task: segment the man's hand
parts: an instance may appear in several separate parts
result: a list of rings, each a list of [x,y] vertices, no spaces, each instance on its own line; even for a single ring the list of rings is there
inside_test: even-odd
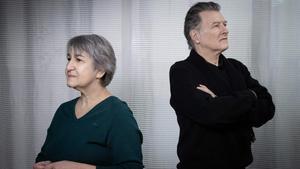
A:
[[[201,84],[200,83],[198,87],[197,85],[197,89],[198,89],[209,94],[214,98],[217,96],[209,89],[204,85]]]

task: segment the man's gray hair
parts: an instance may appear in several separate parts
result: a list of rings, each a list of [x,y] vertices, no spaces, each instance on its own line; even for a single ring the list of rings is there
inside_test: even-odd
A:
[[[201,18],[199,14],[200,12],[207,11],[220,11],[221,8],[219,4],[212,2],[199,2],[195,4],[189,9],[189,10],[186,15],[184,25],[184,34],[187,40],[188,46],[189,44],[189,49],[190,49],[194,48],[194,44],[190,36],[190,31],[196,28],[201,22]]]
[[[69,52],[74,49],[74,53],[79,54],[83,52],[83,51],[89,54],[93,61],[96,70],[104,71],[105,73],[101,79],[101,85],[105,87],[106,86],[110,83],[113,77],[116,67],[116,60],[114,51],[109,41],[104,38],[104,37],[94,34],[89,34],[91,35],[82,35],[76,36],[70,39],[67,44],[67,51]]]

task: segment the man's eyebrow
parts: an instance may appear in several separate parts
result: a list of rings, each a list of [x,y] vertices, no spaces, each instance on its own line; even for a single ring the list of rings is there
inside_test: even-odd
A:
[[[223,20],[225,21],[216,21],[210,23],[212,24],[216,24],[223,23],[227,23],[227,20]]]

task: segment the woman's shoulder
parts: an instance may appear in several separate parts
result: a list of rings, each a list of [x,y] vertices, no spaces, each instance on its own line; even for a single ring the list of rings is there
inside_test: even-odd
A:
[[[131,114],[131,111],[127,103],[119,98],[120,97],[114,96],[110,96],[108,99],[110,110],[114,111],[115,112],[128,112],[126,113],[130,112]]]
[[[112,126],[114,126],[118,128],[120,128],[121,125],[123,129],[121,130],[125,130],[125,128],[129,129],[130,128],[135,130],[138,129],[138,126],[135,118],[133,113],[127,103],[121,99],[115,96],[112,96],[108,99],[110,99],[111,103],[109,111],[111,113],[112,117],[112,124],[116,124]]]
[[[77,97],[73,99],[62,103],[59,107],[60,108],[67,108],[65,107],[69,108],[67,107],[73,107],[76,103],[79,98],[80,97]]]
[[[109,112],[113,117],[114,121],[130,121],[134,119],[134,115],[132,111],[126,102],[119,98],[115,96],[112,96],[108,99],[110,99]]]
[[[60,105],[57,109],[55,113],[54,117],[63,115],[67,115],[72,114],[72,113],[75,109],[75,105],[79,97],[78,97],[76,98],[75,98],[71,100],[61,103]]]

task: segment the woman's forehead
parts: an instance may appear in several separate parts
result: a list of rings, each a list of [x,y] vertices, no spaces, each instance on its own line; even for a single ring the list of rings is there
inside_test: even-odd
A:
[[[67,53],[69,54],[67,55],[81,56],[85,56],[90,57],[90,54],[83,50],[84,49],[69,47],[71,48],[69,48]]]
[[[78,47],[70,46],[72,47],[69,47],[67,52],[69,53],[80,54],[86,51],[84,51],[84,50]]]

